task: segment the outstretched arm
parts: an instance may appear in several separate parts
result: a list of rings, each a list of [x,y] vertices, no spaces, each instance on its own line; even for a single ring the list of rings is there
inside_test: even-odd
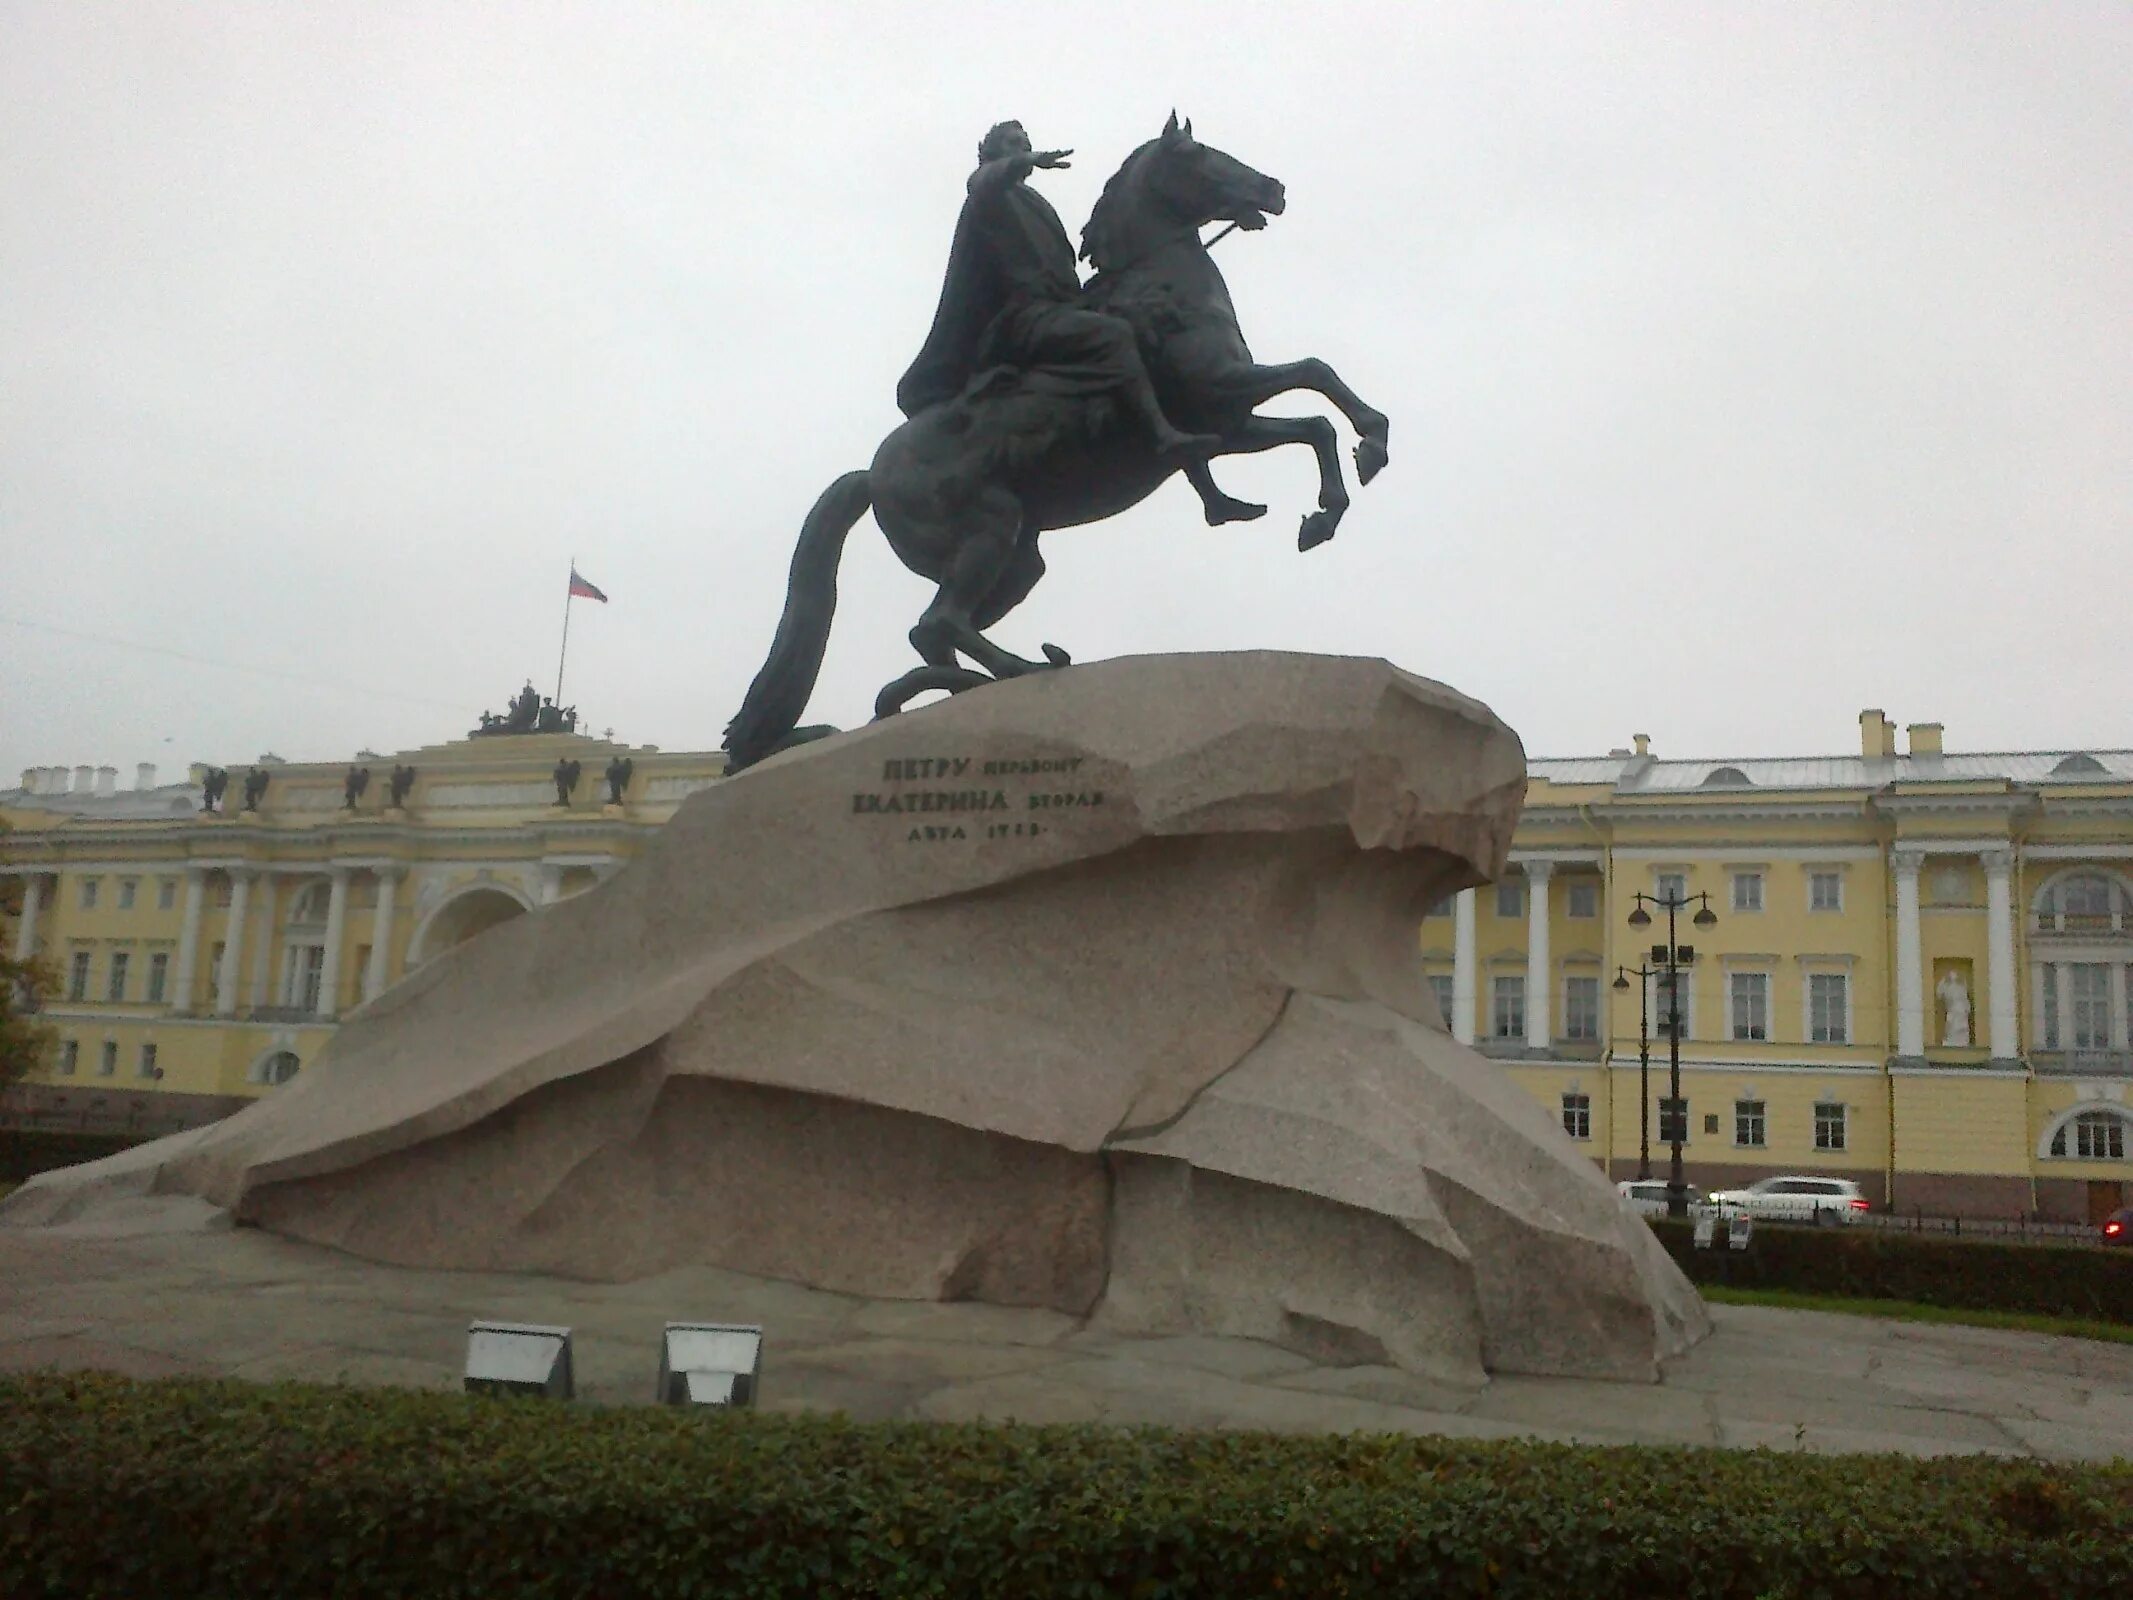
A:
[[[1070,167],[1071,150],[1012,152],[981,164],[968,181],[967,192],[973,196],[994,196],[1014,183],[1024,180],[1033,168],[1061,169]]]

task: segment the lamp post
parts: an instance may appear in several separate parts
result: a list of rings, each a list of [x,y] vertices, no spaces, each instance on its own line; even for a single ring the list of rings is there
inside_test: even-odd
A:
[[[1636,893],[1628,922],[1632,927],[1650,927],[1652,919],[1645,904],[1663,908],[1667,916],[1668,937],[1660,967],[1667,979],[1667,1014],[1670,1066],[1670,1095],[1675,1117],[1671,1130],[1667,1213],[1678,1220],[1687,1217],[1687,1205],[1682,1149],[1687,1129],[1680,1084],[1680,1044],[1682,1017],[1679,996],[1679,973],[1685,954],[1676,937],[1678,913],[1692,904],[1700,905],[1692,920],[1699,929],[1714,926],[1718,919],[1710,907],[1708,893],[1663,897]]]
[[[1625,969],[1618,965],[1618,975],[1612,986],[1619,992],[1630,988],[1630,973],[1634,973],[1639,981],[1640,1022],[1639,1027],[1640,1095],[1640,1151],[1637,1179],[1647,1181],[1651,1176],[1650,1147],[1649,1068],[1649,980],[1658,975],[1659,970],[1640,964],[1636,969]]]

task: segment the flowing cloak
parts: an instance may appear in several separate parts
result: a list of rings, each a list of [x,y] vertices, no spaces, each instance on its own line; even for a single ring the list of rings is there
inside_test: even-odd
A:
[[[1024,182],[974,183],[959,216],[939,302],[925,345],[898,384],[897,403],[907,418],[957,395],[976,372],[995,363],[1042,364],[1079,388],[1096,391],[1123,381],[1116,345],[1122,335],[1130,360],[1131,333],[1111,319],[1076,308],[1081,292],[1073,247],[1054,209]]]

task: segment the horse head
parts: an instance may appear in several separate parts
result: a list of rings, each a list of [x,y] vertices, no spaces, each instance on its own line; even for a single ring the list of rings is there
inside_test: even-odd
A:
[[[1101,272],[1119,270],[1160,246],[1214,221],[1229,221],[1249,230],[1264,227],[1268,215],[1280,215],[1285,208],[1284,185],[1218,149],[1195,140],[1189,119],[1181,124],[1174,111],[1159,136],[1137,148],[1105,187],[1084,230],[1082,255]]]

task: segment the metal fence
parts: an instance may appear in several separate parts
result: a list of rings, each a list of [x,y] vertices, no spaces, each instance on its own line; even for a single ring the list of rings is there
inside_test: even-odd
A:
[[[1927,1215],[1920,1211],[1907,1213],[1899,1210],[1859,1213],[1853,1219],[1853,1225],[1942,1237],[2004,1242],[2063,1245],[2070,1244],[2102,1245],[2100,1230],[2093,1224],[2059,1221],[2030,1216],[2014,1218],[1986,1218]]]

